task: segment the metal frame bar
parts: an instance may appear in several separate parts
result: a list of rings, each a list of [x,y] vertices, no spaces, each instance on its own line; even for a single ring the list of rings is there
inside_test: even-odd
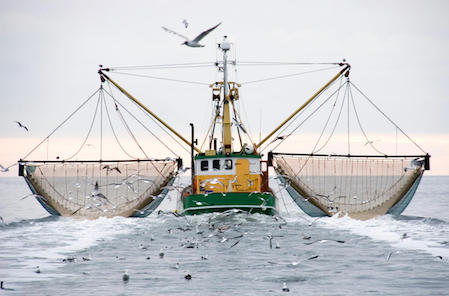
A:
[[[424,158],[425,162],[424,161],[424,166],[425,170],[430,170],[430,159],[431,155],[427,154],[423,155],[354,155],[348,154],[344,155],[334,154],[322,154],[292,153],[274,152],[270,151],[268,154],[268,163],[271,167],[273,164],[273,156],[276,155],[299,156],[306,156],[331,157],[354,158],[413,158],[411,157],[418,158]]]

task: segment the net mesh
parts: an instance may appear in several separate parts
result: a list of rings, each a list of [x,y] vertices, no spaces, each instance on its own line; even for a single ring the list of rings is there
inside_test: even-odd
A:
[[[412,157],[393,157],[383,158],[361,157],[313,156],[274,156],[276,172],[301,195],[329,215],[339,212],[348,213],[365,213],[366,217],[384,214],[398,201],[405,195],[423,171],[422,161]]]
[[[177,165],[176,160],[166,160],[164,161],[129,161],[107,162],[28,162],[22,164],[24,168],[26,178],[42,200],[63,216],[69,216],[91,218],[121,216],[130,216],[152,202],[155,197],[170,180],[174,176]]]

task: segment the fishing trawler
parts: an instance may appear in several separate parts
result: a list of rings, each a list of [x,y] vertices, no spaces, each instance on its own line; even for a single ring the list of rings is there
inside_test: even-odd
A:
[[[239,91],[241,84],[228,79],[229,64],[237,65],[235,61],[228,61],[228,53],[232,47],[226,36],[218,47],[224,58],[214,63],[224,79],[209,85],[212,90],[213,117],[203,143],[199,146],[191,123],[192,136],[190,142],[109,76],[117,69],[102,67],[98,70],[101,80],[97,105],[107,110],[106,95],[110,96],[120,119],[125,122],[120,110],[127,110],[110,92],[105,91],[102,84],[113,86],[181,143],[190,148],[191,176],[190,185],[176,189],[179,193],[175,212],[181,215],[191,215],[232,210],[273,215],[279,211],[279,202],[275,192],[269,187],[269,168],[273,167],[281,189],[285,189],[295,203],[307,214],[314,217],[346,214],[357,219],[367,219],[388,213],[398,215],[407,207],[415,192],[425,170],[430,169],[429,155],[407,136],[424,153],[409,155],[388,155],[377,150],[368,136],[363,132],[367,142],[378,154],[352,154],[318,153],[327,143],[317,149],[321,137],[309,153],[281,152],[276,148],[298,129],[292,125],[300,116],[306,116],[306,120],[321,108],[331,98],[335,98],[332,112],[341,100],[341,110],[346,100],[349,111],[352,89],[359,91],[368,101],[372,103],[349,79],[350,66],[347,62],[329,63],[340,69],[335,75],[271,132],[257,142],[252,139],[236,107],[236,102],[240,100]],[[71,160],[74,156],[61,160],[46,161],[26,160],[32,151],[19,161],[19,175],[23,176],[36,198],[50,214],[88,218],[123,216],[143,217],[150,214],[161,204],[179,173],[183,171],[183,160],[179,158],[152,159],[142,150],[145,157],[126,160],[105,160],[101,158],[97,160]],[[307,117],[305,111],[327,92],[331,94]],[[262,151],[278,140],[276,147],[268,152],[267,159],[263,159]],[[342,100],[339,91],[346,87]],[[405,135],[395,123],[387,118],[400,131]],[[302,148],[294,146],[294,150],[298,152]],[[137,147],[141,147],[133,135]],[[328,119],[323,130],[328,127]]]

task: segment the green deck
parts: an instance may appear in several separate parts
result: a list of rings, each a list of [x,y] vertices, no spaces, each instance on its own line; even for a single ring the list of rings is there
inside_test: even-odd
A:
[[[233,193],[219,193],[199,194],[195,194],[184,197],[182,201],[183,203],[183,210],[182,214],[187,215],[192,215],[216,212],[223,212],[232,209],[237,209],[252,213],[260,213],[270,215],[276,215],[276,199],[272,194],[267,192],[263,193],[231,192]]]

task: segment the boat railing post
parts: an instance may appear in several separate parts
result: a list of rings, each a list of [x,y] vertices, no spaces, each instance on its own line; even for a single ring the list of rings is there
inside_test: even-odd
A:
[[[425,170],[430,170],[430,155],[427,153],[425,156],[425,164],[424,166]]]
[[[273,166],[273,153],[274,152],[270,151],[269,150],[267,158],[268,164],[268,166]]]

